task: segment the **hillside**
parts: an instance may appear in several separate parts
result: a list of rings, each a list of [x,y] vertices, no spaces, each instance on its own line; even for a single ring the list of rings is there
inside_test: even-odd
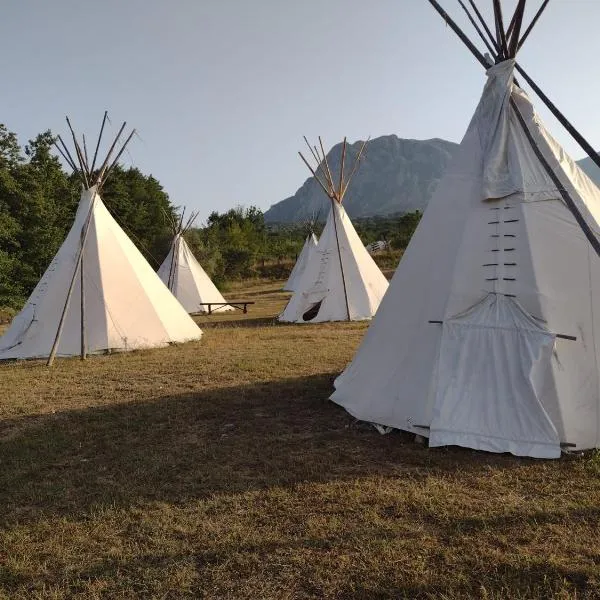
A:
[[[390,134],[370,141],[344,203],[346,209],[352,218],[408,212],[424,208],[454,151],[458,146],[454,143],[439,139],[421,140],[402,139]],[[327,209],[325,195],[315,180],[311,176],[294,195],[272,206],[265,214],[265,220],[271,222],[292,222],[306,218],[322,209]],[[329,164],[334,172],[339,172],[342,143],[333,146],[327,156]],[[347,165],[351,165],[362,144],[358,141],[348,147]]]
[[[357,218],[373,216],[382,216],[424,209],[458,144],[441,139],[421,140],[403,139],[390,134],[370,141],[360,167],[355,176],[344,205],[351,217]],[[265,214],[266,222],[293,222],[301,220],[327,208],[325,196],[317,183],[310,176],[294,195],[273,205]],[[593,181],[600,185],[600,169],[587,157],[577,162]],[[338,143],[328,153],[328,161],[333,170],[339,172],[342,144]],[[348,146],[350,158],[346,164],[351,164],[361,145],[360,141]]]
[[[600,169],[588,156],[578,161],[578,164],[592,180],[596,185],[600,186]]]

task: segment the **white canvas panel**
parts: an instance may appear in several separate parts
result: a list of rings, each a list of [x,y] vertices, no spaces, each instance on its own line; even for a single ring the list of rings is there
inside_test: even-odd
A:
[[[283,288],[284,291],[295,291],[307,266],[311,261],[315,255],[318,243],[318,239],[314,233],[310,233],[307,237],[300,253],[287,281],[286,282]]]
[[[198,262],[181,234],[177,234],[174,239],[169,253],[158,270],[158,274],[161,279],[179,301],[188,313],[208,312],[208,308],[201,303],[227,303],[224,298]],[[212,312],[224,312],[234,310],[230,305],[212,309]]]

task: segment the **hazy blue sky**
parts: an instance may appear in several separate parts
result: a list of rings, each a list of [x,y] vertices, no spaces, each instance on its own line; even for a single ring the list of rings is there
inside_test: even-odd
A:
[[[157,176],[175,204],[198,208],[203,216],[240,204],[264,208],[294,193],[308,175],[296,153],[303,146],[302,137],[322,135],[328,147],[347,135],[350,141],[387,134],[420,139],[439,137],[459,142],[472,114],[485,80],[483,71],[426,0],[108,0],[8,0],[3,2],[0,23],[0,56],[1,66],[0,121],[17,133],[22,143],[44,129],[65,132],[64,114],[70,115],[77,129],[95,137],[104,109],[109,109],[115,133],[117,122],[124,120],[137,128],[142,140],[135,140],[125,161]],[[600,122],[597,116],[600,86],[596,65],[600,4],[599,0],[552,0],[518,59],[593,145],[600,146]],[[584,155],[545,111],[541,111],[547,123],[576,159]],[[470,33],[456,0],[439,0]],[[529,0],[529,19],[542,0]],[[478,0],[480,5],[491,6],[491,0]]]

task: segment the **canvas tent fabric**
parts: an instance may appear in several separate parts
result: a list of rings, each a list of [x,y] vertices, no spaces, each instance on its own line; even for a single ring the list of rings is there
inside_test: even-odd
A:
[[[280,321],[296,323],[370,319],[376,312],[388,286],[387,280],[366,250],[341,203],[331,200],[331,209],[315,253],[307,265],[289,302],[279,317]]]
[[[85,336],[88,354],[111,350],[123,351],[164,346],[171,343],[200,339],[202,332],[158,277],[142,255],[110,214],[94,186],[82,193],[73,225],[61,247],[24,306],[0,340],[0,359],[47,358],[51,352],[72,279],[74,283],[57,352],[58,356],[80,355],[81,346],[81,272],[77,265],[82,240],[86,239],[82,254]]]
[[[318,240],[315,234],[311,232],[306,239],[302,249],[286,283],[283,288],[284,291],[295,291],[299,281],[307,266],[311,261],[315,253],[318,244]]]
[[[207,308],[201,303],[222,303],[226,305],[226,301],[204,270],[193,254],[186,242],[182,233],[178,232],[174,238],[169,253],[158,270],[158,275],[185,309],[189,313],[207,312]],[[234,309],[227,305],[222,307],[214,308],[211,312],[224,312]]]
[[[593,232],[600,232],[600,192],[544,127],[526,94],[513,81],[514,60],[507,60],[490,68],[482,97],[458,151],[433,196],[391,282],[390,288],[354,359],[336,382],[332,399],[360,419],[429,436],[431,445],[450,444],[536,457],[559,457],[562,443],[578,450],[600,446],[600,385],[598,351],[600,343],[600,260],[533,149],[532,141]],[[569,335],[577,339],[555,338],[556,334]]]

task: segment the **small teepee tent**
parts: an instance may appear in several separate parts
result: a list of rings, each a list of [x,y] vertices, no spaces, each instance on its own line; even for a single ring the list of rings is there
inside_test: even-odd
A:
[[[430,0],[449,26],[456,31],[487,70],[487,82],[474,115],[456,155],[433,196],[391,282],[390,288],[352,363],[336,381],[332,399],[359,419],[428,436],[430,446],[453,445],[533,457],[556,458],[564,448],[586,449],[600,446],[600,251],[600,192],[544,127],[528,96],[515,80],[515,69],[536,90],[536,86],[514,59],[531,27],[520,37],[525,1],[519,0],[510,27],[505,31],[499,0],[494,0],[496,37],[492,35],[478,11],[476,15],[490,36],[489,49],[495,62],[492,66],[434,0]],[[585,142],[573,128],[574,136],[583,146]],[[556,116],[573,129],[553,106]]]
[[[314,231],[315,219],[312,219],[305,224],[308,231],[304,244],[287,281],[283,288],[284,291],[295,291],[299,281],[307,266],[311,261],[316,252],[318,243],[318,239]]]
[[[84,187],[73,225],[61,247],[24,306],[0,340],[0,359],[48,358],[48,364],[52,363],[55,356],[79,356],[110,350],[122,351],[163,346],[171,343],[200,339],[202,332],[162,282],[142,255],[107,210],[100,196],[102,186],[133,135],[133,130],[110,164],[114,150],[125,127],[124,122],[99,169],[95,166],[103,130],[107,117],[105,113],[93,160],[89,166],[84,140],[83,151],[71,128],[76,153],[78,167],[59,135],[58,140],[62,145],[57,147],[67,162],[81,177]]]
[[[347,147],[345,138],[343,142],[339,178],[335,183],[320,139],[321,155],[316,146],[312,148],[304,138],[311,151],[317,165],[314,170],[300,152],[300,156],[331,201],[331,209],[316,250],[295,287],[295,291],[283,312],[279,317],[280,321],[297,323],[370,319],[375,313],[388,286],[388,282],[363,245],[342,205],[343,199],[362,156],[366,143],[365,141],[347,178],[344,170]]]
[[[179,301],[188,313],[194,313],[207,312],[207,308],[201,303],[224,304],[215,308],[210,312],[220,312],[234,310],[231,306],[227,305],[226,301],[194,256],[185,240],[184,235],[190,228],[197,217],[197,213],[193,213],[184,225],[184,211],[177,223],[173,223],[174,238],[169,253],[157,271],[160,278]]]

